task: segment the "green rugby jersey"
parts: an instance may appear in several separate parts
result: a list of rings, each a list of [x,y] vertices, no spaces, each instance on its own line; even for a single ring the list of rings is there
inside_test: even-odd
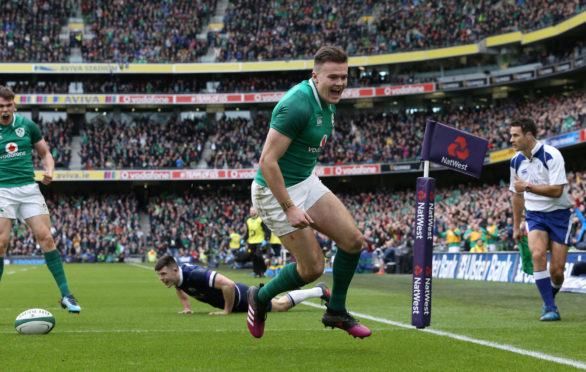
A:
[[[42,139],[41,132],[35,123],[30,120],[17,115],[13,115],[13,121],[9,126],[0,125],[0,187],[16,187],[34,183],[34,173],[32,157],[33,145]]]
[[[292,186],[308,178],[312,173],[318,158],[321,148],[325,146],[334,126],[335,105],[324,103],[320,98],[312,78],[304,81],[290,89],[274,108],[271,119],[270,127],[292,139],[290,146],[278,162],[281,171],[283,175],[286,187]],[[267,186],[266,182],[259,168],[254,179],[260,185]]]

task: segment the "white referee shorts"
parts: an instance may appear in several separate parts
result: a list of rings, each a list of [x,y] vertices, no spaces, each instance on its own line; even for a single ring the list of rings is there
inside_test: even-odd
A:
[[[40,191],[39,187],[37,183],[36,183],[26,185],[17,187],[4,187],[0,188],[0,217],[12,219],[17,219],[24,220],[37,215],[50,214],[44,198]]]
[[[290,225],[285,213],[269,188],[261,185],[253,181],[251,188],[251,194],[253,206],[264,223],[279,237],[299,229]],[[287,190],[295,206],[305,211],[309,210],[322,196],[331,191],[324,185],[318,177],[313,174],[305,180],[297,184],[287,188]]]

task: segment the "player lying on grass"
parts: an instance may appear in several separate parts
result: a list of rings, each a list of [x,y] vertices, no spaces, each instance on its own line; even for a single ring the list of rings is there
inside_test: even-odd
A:
[[[241,283],[236,283],[223,275],[200,266],[185,264],[178,265],[174,258],[170,256],[163,256],[156,262],[155,269],[160,279],[168,288],[174,286],[184,309],[179,314],[193,313],[190,303],[189,296],[222,310],[208,313],[210,315],[225,315],[235,312],[247,312],[248,308],[247,292],[248,286]],[[324,283],[319,283],[313,288],[309,289],[292,291],[278,299],[272,299],[267,307],[267,311],[276,312],[284,312],[309,298],[320,298],[328,304],[330,297],[330,291]]]

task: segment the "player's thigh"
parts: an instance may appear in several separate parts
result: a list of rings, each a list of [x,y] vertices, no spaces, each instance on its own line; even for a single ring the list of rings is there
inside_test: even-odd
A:
[[[0,218],[0,256],[4,256],[8,245],[12,226],[13,222],[13,220],[8,218]]]
[[[319,199],[307,212],[314,221],[312,227],[333,239],[339,247],[347,251],[359,251],[362,247],[363,237],[350,213],[340,200],[333,193],[328,192]]]
[[[313,230],[310,228],[306,228],[296,230],[281,237],[281,241],[287,250],[294,256],[297,263],[297,269],[301,277],[306,280],[312,280],[323,273],[324,261],[323,253],[318,243]]]

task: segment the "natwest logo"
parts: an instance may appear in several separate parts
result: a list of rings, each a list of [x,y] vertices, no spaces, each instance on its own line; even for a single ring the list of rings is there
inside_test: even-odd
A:
[[[418,195],[418,200],[420,201],[424,199],[425,199],[426,195],[426,194],[423,190],[419,190]]]
[[[8,153],[13,153],[18,151],[18,146],[17,144],[13,142],[9,142],[5,147],[5,151]]]
[[[467,148],[467,143],[465,138],[461,136],[459,136],[448,147],[448,151],[449,155],[457,157],[462,160],[464,160],[468,158],[469,154],[469,152]]]
[[[418,265],[416,265],[414,269],[414,274],[417,276],[421,275],[423,273],[423,269]]]

